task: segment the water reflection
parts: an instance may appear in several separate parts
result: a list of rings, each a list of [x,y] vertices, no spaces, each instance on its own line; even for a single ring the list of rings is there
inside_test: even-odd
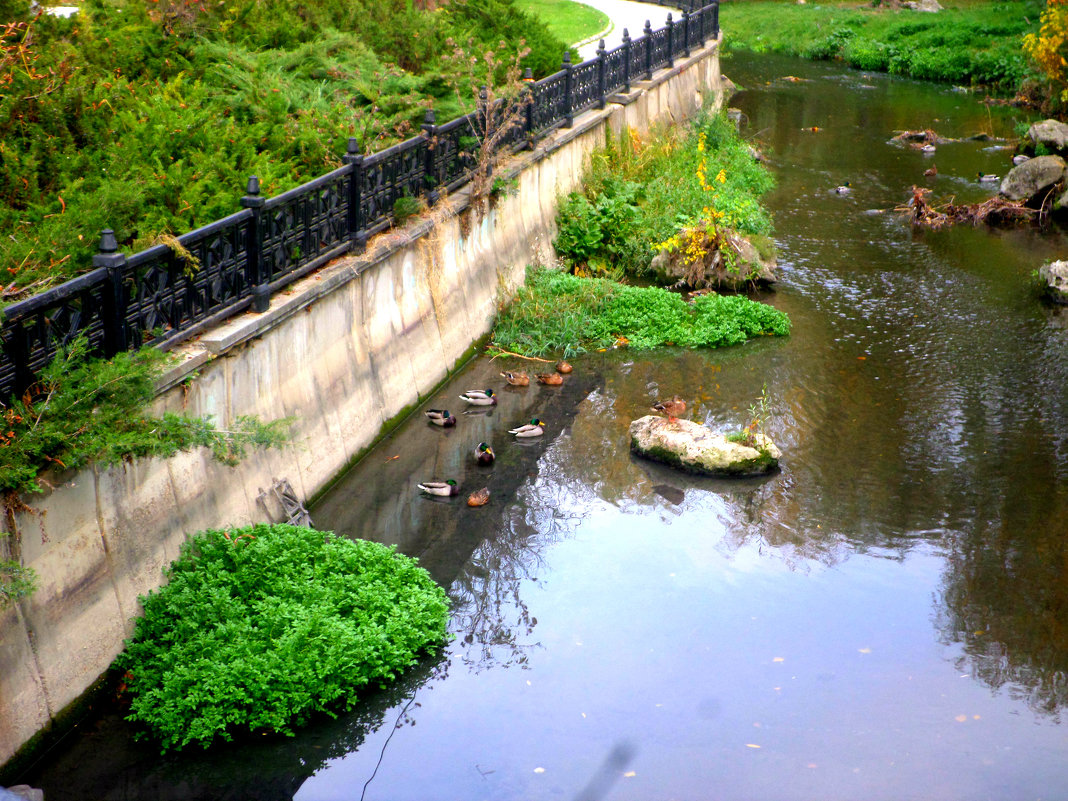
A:
[[[737,98],[779,177],[772,197],[783,283],[764,298],[792,316],[794,335],[712,352],[607,353],[584,356],[562,388],[501,389],[498,408],[464,416],[454,430],[436,429],[415,418],[382,443],[313,510],[316,523],[341,533],[393,543],[420,559],[453,598],[453,641],[442,654],[338,724],[315,725],[279,748],[162,763],[123,740],[88,741],[120,754],[81,787],[103,787],[100,798],[191,797],[253,795],[250,764],[266,764],[264,798],[347,799],[373,775],[366,798],[572,798],[613,765],[612,798],[707,797],[709,786],[722,798],[1043,798],[1068,783],[1068,747],[1059,727],[1068,689],[1068,331],[1064,313],[1037,303],[1027,279],[1036,265],[1065,247],[1062,235],[976,230],[914,231],[894,212],[930,161],[890,140],[898,130],[931,127],[948,136],[1011,135],[1014,115],[946,89],[766,56],[726,64],[727,74],[751,90]],[[687,399],[691,418],[723,431],[740,427],[766,383],[771,405],[768,433],[784,450],[781,472],[759,480],[719,481],[689,476],[630,456],[628,426],[658,399],[677,393]],[[961,141],[938,147],[936,191],[965,203],[980,197],[975,172],[1004,172],[1006,155],[986,143]],[[501,386],[501,363],[479,358],[425,405],[458,409],[463,389]],[[52,760],[50,800],[78,796],[75,763],[91,761],[89,745]],[[450,476],[462,482],[463,495],[447,502],[419,497],[417,481]],[[519,444],[503,433],[537,413],[550,424],[545,438]],[[470,451],[482,439],[499,454],[492,469],[476,466]],[[626,777],[607,757],[622,743],[630,748]],[[462,498],[486,485],[491,503],[469,510]],[[855,187],[847,197],[831,191],[846,179]],[[769,81],[789,73],[805,82]]]

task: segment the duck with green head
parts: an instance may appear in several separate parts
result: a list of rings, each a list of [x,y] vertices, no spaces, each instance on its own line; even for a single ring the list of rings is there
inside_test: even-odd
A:
[[[423,412],[430,422],[438,426],[445,427],[455,426],[456,422],[456,417],[447,410],[439,410],[431,409]]]
[[[541,436],[544,432],[545,423],[539,418],[535,417],[527,424],[518,427],[508,432],[519,438],[528,438]]]
[[[459,493],[459,488],[455,479],[448,479],[444,481],[426,481],[418,484],[418,488],[428,495],[447,497],[454,496]]]

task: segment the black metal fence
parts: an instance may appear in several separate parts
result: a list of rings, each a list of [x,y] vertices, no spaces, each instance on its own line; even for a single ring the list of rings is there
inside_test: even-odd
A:
[[[103,231],[92,271],[45,292],[5,308],[0,333],[0,400],[25,390],[59,349],[84,334],[92,354],[106,357],[145,346],[169,347],[249,307],[265,311],[273,292],[348,251],[361,251],[368,238],[392,224],[394,206],[401,197],[423,197],[432,205],[441,194],[466,184],[477,161],[483,108],[439,126],[429,110],[420,135],[366,157],[360,153],[355,138],[349,141],[342,167],[273,198],[260,197],[258,178],[251,177],[239,212],[177,238],[199,266],[173,248],[161,244],[127,257],[119,251],[112,230]],[[686,9],[677,21],[669,13],[664,27],[654,30],[647,21],[643,34],[609,51],[602,45],[595,58],[574,66],[567,55],[560,71],[528,85],[529,94],[520,123],[505,138],[505,144],[516,149],[531,145],[558,127],[571,127],[575,114],[593,107],[603,108],[609,95],[624,89],[719,35],[718,0]]]

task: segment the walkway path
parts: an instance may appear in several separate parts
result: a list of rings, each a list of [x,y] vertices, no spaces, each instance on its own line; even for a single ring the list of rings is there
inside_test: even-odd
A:
[[[668,13],[672,14],[674,19],[679,19],[682,13],[680,9],[629,0],[576,0],[606,13],[611,21],[611,27],[585,43],[579,44],[580,61],[595,57],[600,39],[604,38],[607,49],[611,49],[621,44],[623,31],[627,29],[632,39],[640,36],[645,27],[645,23],[648,19],[655,29],[663,26]]]

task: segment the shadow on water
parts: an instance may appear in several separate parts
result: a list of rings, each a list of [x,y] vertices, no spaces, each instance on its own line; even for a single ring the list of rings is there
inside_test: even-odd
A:
[[[447,431],[413,418],[367,456],[311,511],[319,527],[391,544],[419,559],[452,597],[452,642],[388,691],[369,696],[354,714],[308,727],[294,738],[163,760],[133,743],[121,722],[97,719],[25,779],[46,789],[50,801],[72,798],[292,798],[320,801],[361,797],[383,799],[725,798],[993,799],[1050,796],[1068,785],[1068,745],[1060,726],[1068,688],[1068,316],[1037,301],[1029,281],[1032,270],[1068,245],[1060,231],[913,230],[894,209],[910,197],[912,184],[930,185],[935,201],[981,199],[976,172],[1006,172],[1015,112],[988,107],[955,90],[770,56],[735,57],[723,66],[747,90],[735,98],[778,179],[768,203],[775,217],[782,283],[763,299],[791,315],[793,334],[717,351],[608,352],[581,356],[563,388],[505,389],[499,362],[477,358],[426,406],[448,406],[461,420]],[[767,431],[785,452],[780,472],[759,480],[719,481],[688,476],[630,456],[628,425],[659,399],[680,393],[692,419],[722,431],[742,427],[765,384],[772,408]],[[952,140],[927,157],[892,140],[897,131],[930,127]],[[460,391],[489,386],[500,392],[498,407],[465,415]],[[462,494],[447,501],[419,496],[420,480],[457,478]],[[549,424],[545,438],[517,443],[505,432],[537,414]],[[470,452],[483,439],[498,452],[493,467],[478,467]],[[468,509],[466,494],[486,486],[490,504]]]

